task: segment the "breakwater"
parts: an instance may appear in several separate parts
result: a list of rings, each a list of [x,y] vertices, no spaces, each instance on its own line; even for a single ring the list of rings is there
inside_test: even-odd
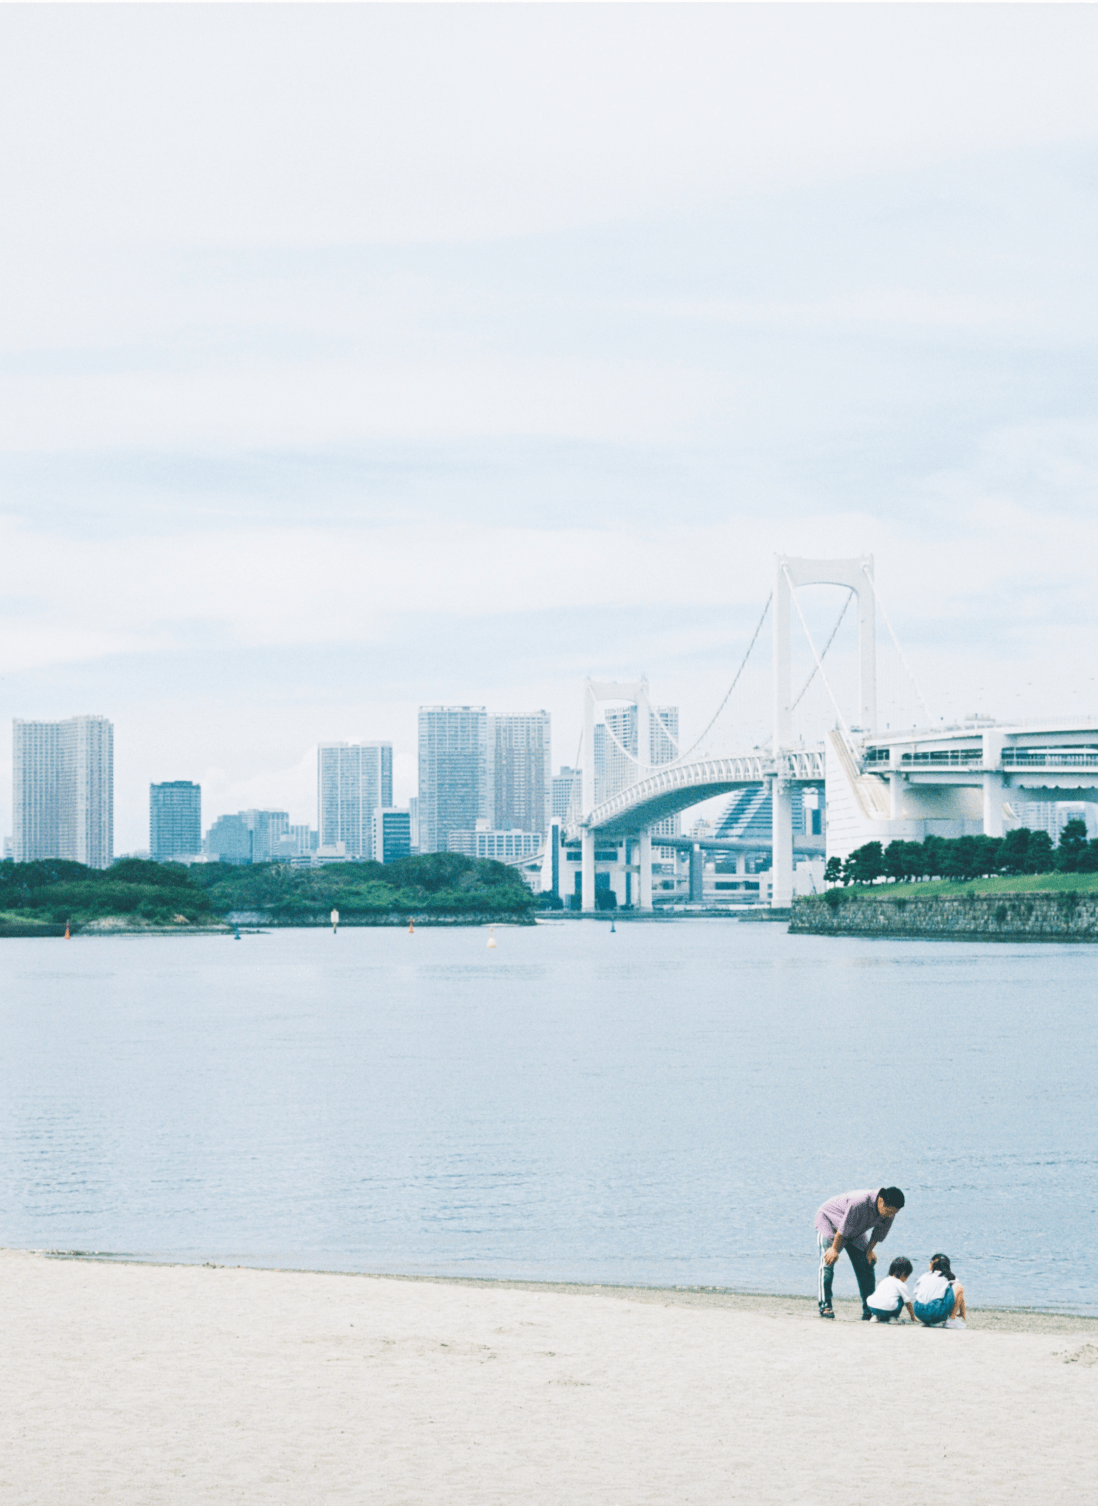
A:
[[[973,891],[947,896],[905,896],[897,885],[897,893],[864,895],[852,890],[833,889],[822,895],[795,899],[789,927],[790,933],[944,940],[1098,942],[1098,895],[1073,891],[978,894]]]

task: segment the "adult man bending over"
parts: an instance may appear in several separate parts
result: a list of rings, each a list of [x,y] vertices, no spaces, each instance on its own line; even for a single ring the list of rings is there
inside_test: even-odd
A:
[[[876,1246],[886,1238],[896,1214],[905,1204],[904,1193],[897,1187],[891,1186],[878,1189],[848,1192],[833,1197],[818,1210],[815,1221],[820,1258],[818,1285],[819,1316],[833,1320],[832,1291],[835,1265],[843,1249],[847,1250],[856,1275],[863,1306],[862,1319],[868,1321],[872,1315],[867,1300],[875,1289]]]

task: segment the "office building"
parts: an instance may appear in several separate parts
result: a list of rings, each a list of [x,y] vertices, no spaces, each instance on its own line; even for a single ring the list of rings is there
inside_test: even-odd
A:
[[[1094,838],[1098,833],[1098,807],[1088,802],[1054,802],[1011,800],[1011,807],[1019,826],[1046,832],[1055,844],[1059,843],[1061,834],[1070,819],[1082,819],[1086,825],[1088,838]]]
[[[278,837],[272,845],[271,860],[307,863],[318,846],[318,831],[305,824],[290,824]]]
[[[543,841],[542,833],[517,830],[506,831],[482,830],[451,832],[448,837],[448,850],[473,858],[503,860],[534,856],[541,848]]]
[[[335,849],[342,842],[349,859],[369,859],[373,857],[373,816],[378,807],[390,808],[392,804],[392,744],[383,742],[356,744],[342,742],[320,744],[318,748],[318,813],[319,847]]]
[[[491,827],[498,831],[519,830],[546,833],[551,816],[551,717],[546,710],[533,713],[513,715],[489,715],[487,729],[488,815]]]
[[[288,812],[250,809],[220,817],[210,828],[203,845],[204,852],[213,860],[236,864],[265,863],[279,859],[282,855],[282,839],[289,831]]]
[[[158,863],[197,855],[202,849],[201,823],[201,786],[189,781],[172,781],[150,785],[150,858]]]
[[[594,771],[593,779],[594,787],[594,801],[597,806],[605,797],[605,782],[607,735],[607,730],[604,722],[596,722],[593,731],[593,751],[592,755]]]
[[[582,804],[582,770],[561,765],[558,775],[553,777],[551,785],[551,820],[563,824],[567,822],[573,812],[576,816],[580,815]]]
[[[212,860],[233,864],[249,864],[252,859],[252,832],[240,814],[230,814],[218,818],[207,833],[204,844],[204,851]]]
[[[599,724],[595,728],[595,771],[596,803],[607,799],[635,783],[647,773],[636,762],[639,747],[636,704],[629,705],[605,711],[603,737],[599,737]],[[649,764],[656,766],[672,762],[678,755],[678,707],[651,707],[649,723]],[[661,836],[678,836],[680,823],[677,815],[653,824],[650,830],[654,840]]]
[[[379,807],[374,814],[374,831],[373,842],[374,860],[380,863],[390,863],[409,856],[411,852],[411,833],[410,812],[406,810]]]
[[[410,823],[410,840],[412,853],[420,851],[419,836],[419,802],[417,796],[411,796],[408,803]]]
[[[80,716],[57,722],[13,721],[13,849],[15,862],[27,862],[50,857],[72,860],[97,869],[107,868],[113,860],[113,724],[103,716]]]
[[[274,859],[279,840],[289,830],[289,814],[284,811],[250,809],[238,813],[251,832],[251,863],[256,864],[269,862]]]
[[[450,832],[473,830],[488,817],[488,734],[486,709],[482,706],[432,706],[419,709],[418,748],[418,831],[420,852],[447,851]]]

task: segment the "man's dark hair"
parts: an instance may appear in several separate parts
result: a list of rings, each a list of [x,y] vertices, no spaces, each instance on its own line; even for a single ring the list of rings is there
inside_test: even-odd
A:
[[[894,1207],[898,1210],[905,1206],[905,1198],[903,1193],[897,1186],[881,1187],[877,1196],[883,1199],[886,1206]]]
[[[896,1277],[905,1282],[913,1271],[913,1264],[906,1256],[898,1256],[891,1261],[888,1273],[890,1277]]]

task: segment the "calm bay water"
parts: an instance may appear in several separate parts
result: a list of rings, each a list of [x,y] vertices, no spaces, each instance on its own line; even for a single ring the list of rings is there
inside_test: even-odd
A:
[[[814,1209],[834,1191],[896,1181],[909,1199],[882,1254],[949,1252],[974,1302],[1098,1310],[1093,1260],[1098,1224],[1098,950],[1078,946],[989,946],[788,937],[780,926],[712,921],[669,924],[558,923],[498,932],[495,952],[481,930],[310,930],[243,937],[0,941],[0,1245],[263,1265],[815,1292]],[[844,1259],[836,1290],[852,1296],[854,1280]]]

